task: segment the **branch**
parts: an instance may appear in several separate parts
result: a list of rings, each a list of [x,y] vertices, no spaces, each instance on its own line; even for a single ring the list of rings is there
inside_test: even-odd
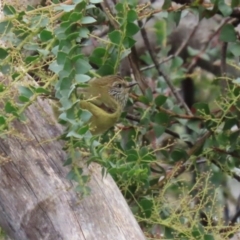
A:
[[[166,177],[159,182],[159,186],[161,189],[166,182],[172,178],[175,178],[182,174],[187,168],[188,167],[192,165],[192,163],[189,164],[189,159],[188,161],[184,163],[184,161],[186,160],[182,159],[177,164],[175,171],[171,171],[168,173],[167,173]],[[189,158],[195,153],[199,150],[206,140],[208,138],[212,135],[212,132],[208,131],[198,140],[192,148],[187,151]]]
[[[191,111],[186,104],[182,98],[176,90],[172,84],[170,80],[166,74],[161,71],[156,58],[155,57],[154,53],[152,49],[149,41],[147,35],[146,31],[144,27],[142,27],[142,22],[140,21],[138,21],[139,26],[141,27],[141,31],[142,37],[144,41],[146,47],[149,52],[149,53],[157,71],[160,76],[162,75],[172,92],[175,97],[180,104],[181,102],[181,104],[184,108],[188,114],[188,115],[192,116],[192,112]]]
[[[194,35],[199,25],[199,24],[195,26],[187,38],[182,43],[174,54],[167,57],[161,61],[158,62],[158,66],[159,66],[164,63],[169,61],[174,58],[180,55],[184,48],[186,47],[190,40]],[[141,68],[140,71],[144,71],[152,68],[155,67],[155,64],[151,64],[153,65],[150,65],[146,67]]]
[[[181,139],[179,134],[169,129],[165,129],[165,133],[166,133],[176,138]],[[140,118],[136,116],[131,114],[127,114],[126,118],[133,121],[140,122],[141,120]],[[190,147],[192,147],[193,146],[191,142],[187,141],[183,141]],[[154,125],[154,123],[150,123],[150,126],[153,127]]]
[[[228,169],[223,169],[222,165],[217,161],[213,159],[209,159],[210,161],[211,162],[218,167],[221,171],[226,173],[228,175],[232,177],[239,182],[240,182],[240,176],[234,172],[233,172]]]
[[[135,80],[136,81],[137,81],[140,88],[143,94],[144,94],[146,90],[148,87],[147,83],[145,82],[144,78],[141,73],[138,63],[138,55],[135,47],[134,45],[131,49],[131,53],[128,57],[128,59],[130,63],[133,73]]]
[[[198,59],[202,57],[200,56],[203,55],[207,49],[210,43],[215,36],[219,33],[221,29],[225,24],[229,22],[230,23],[234,21],[234,20],[230,18],[227,18],[223,20],[216,29],[209,37],[208,41],[205,44],[200,50],[198,54],[194,57],[187,68],[187,72],[191,72],[197,62]]]

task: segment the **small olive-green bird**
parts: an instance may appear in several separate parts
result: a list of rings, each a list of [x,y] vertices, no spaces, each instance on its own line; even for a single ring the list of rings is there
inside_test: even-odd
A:
[[[128,82],[119,76],[115,75],[112,75],[94,79],[89,81],[89,87],[85,88],[80,91],[83,95],[83,100],[81,100],[80,105],[82,109],[85,109],[92,113],[92,116],[90,120],[90,130],[93,135],[97,135],[103,133],[113,126],[118,120],[127,102],[129,96],[129,92],[132,87],[138,83],[134,82]]]

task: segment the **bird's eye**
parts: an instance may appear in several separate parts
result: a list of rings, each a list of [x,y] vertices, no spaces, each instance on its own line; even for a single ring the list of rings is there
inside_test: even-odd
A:
[[[123,87],[122,86],[122,84],[117,84],[116,86],[119,88]]]

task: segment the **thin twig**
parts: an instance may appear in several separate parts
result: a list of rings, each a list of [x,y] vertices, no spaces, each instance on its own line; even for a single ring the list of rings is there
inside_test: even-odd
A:
[[[193,29],[189,35],[185,40],[183,43],[182,41],[182,43],[175,53],[174,55],[175,57],[179,55],[180,55],[180,54],[187,45],[196,32],[197,28],[198,30],[199,24],[199,22]]]
[[[240,176],[238,174],[227,169],[223,169],[222,165],[217,161],[213,159],[210,159],[211,162],[218,167],[221,171],[226,173],[227,174],[232,177],[239,182],[240,182]]]
[[[119,29],[119,27],[117,23],[112,16],[113,16],[113,12],[112,14],[111,9],[107,1],[105,0],[101,3],[101,5],[102,7],[109,20],[111,24],[115,29]]]
[[[179,134],[169,129],[165,129],[165,133],[166,133],[176,138],[181,139],[181,138]],[[128,113],[126,117],[128,119],[134,121],[139,122],[142,120],[138,117]],[[189,146],[187,147],[191,147],[193,146],[191,142],[187,141],[183,141]],[[150,123],[150,126],[153,127],[154,125],[154,123]]]
[[[220,31],[223,26],[227,23],[230,22],[230,23],[234,21],[234,19],[228,18],[227,18],[223,20],[219,25],[215,31],[210,35],[208,40],[206,41],[205,45],[201,48],[199,52],[192,60],[187,68],[187,72],[193,71],[192,70],[193,68],[197,62],[197,61],[201,56],[202,55],[204,54],[212,40]]]
[[[182,114],[178,114],[169,110],[166,109],[162,107],[157,108],[159,109],[159,111],[163,112],[171,116],[172,117],[174,117],[184,119],[199,120],[206,120],[202,117],[200,116],[190,115],[192,116]]]
[[[172,92],[175,97],[179,103],[183,106],[186,111],[188,115],[192,116],[192,112],[191,111],[186,104],[182,98],[176,90],[172,84],[171,81],[165,73],[161,70],[159,66],[156,57],[155,59],[155,55],[152,49],[149,41],[147,35],[146,31],[144,27],[142,27],[142,22],[140,21],[138,21],[138,23],[141,28],[141,33],[146,47],[149,52],[150,55],[152,60],[155,65],[157,71],[160,76],[162,75]]]
[[[164,63],[169,61],[176,56],[172,55],[169,55],[169,56],[158,62],[158,64],[159,66]],[[145,71],[151,69],[155,67],[155,64],[154,64],[144,67],[141,68],[140,71]]]
[[[234,226],[234,225],[239,217],[240,217],[240,209],[238,209],[238,210],[235,214],[230,221],[229,226]]]
[[[229,155],[236,158],[240,158],[240,155],[234,152],[230,152],[223,150],[225,149],[216,148],[218,147],[213,147],[213,151],[214,150],[221,153],[228,155]]]
[[[236,222],[237,222],[237,220],[240,216],[240,209],[238,209],[238,210],[235,214],[230,221],[228,226],[219,230],[220,233],[232,232],[234,229],[235,231],[237,230],[232,228],[234,227]]]
[[[189,159],[186,163],[184,159],[178,162],[178,164],[177,169],[174,169],[174,171],[169,171],[171,172],[167,173],[166,177],[159,182],[159,187],[163,187],[163,186],[166,182],[172,178],[175,178],[182,174],[188,167],[192,165],[193,164],[189,162]],[[212,132],[208,131],[198,140],[192,148],[187,151],[189,158],[200,149],[208,137],[209,138],[212,134]]]
[[[131,68],[133,72],[134,78],[135,76],[135,81],[138,82],[139,87],[143,94],[145,94],[145,92],[148,87],[147,83],[145,82],[144,78],[141,73],[140,70],[138,62],[138,57],[137,52],[135,47],[134,45],[131,49],[131,52],[128,57],[129,62],[131,66]]]
[[[162,61],[158,62],[158,66],[159,66],[164,63],[169,61],[174,58],[180,55],[183,50],[187,45],[190,40],[194,35],[196,31],[198,28],[199,24],[195,26],[187,38],[185,39],[177,50],[173,55],[170,55],[164,59]],[[153,64],[148,66],[147,66],[140,69],[140,71],[144,71],[155,67],[155,64]]]

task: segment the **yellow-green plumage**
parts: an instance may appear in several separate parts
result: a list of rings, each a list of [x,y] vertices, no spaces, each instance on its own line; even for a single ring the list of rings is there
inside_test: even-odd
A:
[[[102,134],[114,125],[118,120],[127,101],[130,88],[137,83],[129,83],[120,77],[115,75],[103,77],[97,79],[89,80],[89,87],[81,90],[84,100],[81,100],[80,105],[82,109],[85,109],[91,112],[92,116],[90,120],[90,129],[91,133],[95,135]]]

